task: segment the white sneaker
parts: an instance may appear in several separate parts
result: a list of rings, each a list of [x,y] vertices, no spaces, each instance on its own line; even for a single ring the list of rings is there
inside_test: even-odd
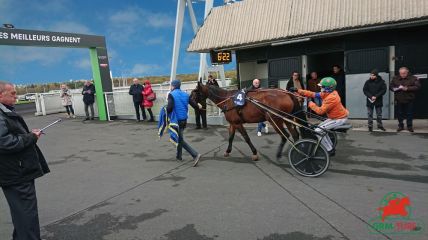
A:
[[[266,123],[265,129],[265,133],[268,134],[269,133],[268,126]]]
[[[260,136],[258,137],[262,136],[262,133],[261,132],[257,132],[257,136]]]

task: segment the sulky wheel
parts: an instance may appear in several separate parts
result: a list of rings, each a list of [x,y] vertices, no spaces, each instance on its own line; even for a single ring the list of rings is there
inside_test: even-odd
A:
[[[323,146],[319,144],[317,147],[317,141],[310,139],[302,139],[298,141],[290,148],[288,158],[289,156],[289,162],[292,168],[298,173],[303,176],[310,177],[316,177],[322,174],[328,169],[329,165],[329,155]]]

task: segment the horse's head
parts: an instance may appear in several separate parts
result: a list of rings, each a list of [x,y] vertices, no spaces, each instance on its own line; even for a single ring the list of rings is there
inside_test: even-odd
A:
[[[209,86],[203,84],[201,78],[200,81],[198,81],[197,85],[195,90],[198,92],[200,97],[204,99],[208,98],[209,94]]]

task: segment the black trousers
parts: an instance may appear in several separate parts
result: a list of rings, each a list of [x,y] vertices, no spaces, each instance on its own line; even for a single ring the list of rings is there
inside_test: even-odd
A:
[[[12,186],[2,187],[5,197],[9,205],[13,224],[14,226],[13,236],[13,240],[40,240],[40,228],[39,223],[37,201],[34,180]]]
[[[202,119],[202,126],[203,128],[207,128],[207,119],[206,110],[197,109],[195,110],[196,124],[199,129],[201,126],[201,117]],[[203,107],[205,109],[206,109],[206,105],[205,108]]]
[[[148,109],[145,108],[143,109],[143,113],[145,110],[144,109],[145,109],[148,111],[150,117],[150,121],[153,121],[154,119],[153,113],[151,109],[152,108],[146,108]],[[145,116],[145,113],[142,115]]]
[[[372,105],[371,107],[367,106],[368,120],[368,127],[371,128],[373,127],[373,108],[375,108],[376,114],[377,125],[379,129],[380,128],[383,127],[382,120],[382,106],[376,106]]]
[[[139,120],[140,120],[140,110],[141,108],[143,119],[144,121],[146,118],[146,114],[144,109],[139,102],[134,102],[134,106],[136,114],[136,119]]]
[[[70,112],[73,116],[74,114],[74,110],[72,105],[68,105],[64,106],[66,109],[68,115],[70,115]]]
[[[408,102],[410,103],[397,103],[396,107],[398,120],[399,124],[398,123],[399,127],[404,127],[404,122],[403,124],[404,119],[406,119],[406,123],[408,128],[411,128],[413,125],[413,102]]]

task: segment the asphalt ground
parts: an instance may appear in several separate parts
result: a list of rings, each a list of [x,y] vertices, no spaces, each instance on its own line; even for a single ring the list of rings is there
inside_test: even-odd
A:
[[[161,239],[165,240],[224,239],[300,240],[363,239],[428,239],[427,227],[428,219],[428,134],[391,133],[351,131],[344,135],[340,135],[336,156],[332,158],[329,170],[319,178],[307,178],[299,176],[289,167],[287,157],[278,162],[274,157],[280,136],[272,133],[257,137],[255,128],[251,125],[248,130],[255,145],[259,149],[260,161],[252,162],[250,149],[238,134],[235,138],[234,148],[229,158],[223,157],[228,135],[226,127],[211,127],[207,130],[194,130],[192,125],[184,133],[188,142],[203,155],[199,167],[193,168],[190,156],[185,152],[183,162],[175,161],[175,148],[165,137],[158,141],[156,125],[131,121],[100,122],[96,121],[83,122],[79,119],[65,119],[60,125],[50,128],[38,143],[51,167],[52,172],[36,181],[43,238],[48,240],[67,239],[89,240],[108,239]],[[380,200],[390,192],[400,192],[409,197],[411,202],[411,218],[423,221],[423,228],[409,235],[386,234],[372,231],[368,224],[370,220],[379,216]],[[7,204],[0,193],[0,239],[9,239],[13,229]],[[26,120],[30,128],[39,128],[64,115],[52,115],[41,117],[27,115]]]

